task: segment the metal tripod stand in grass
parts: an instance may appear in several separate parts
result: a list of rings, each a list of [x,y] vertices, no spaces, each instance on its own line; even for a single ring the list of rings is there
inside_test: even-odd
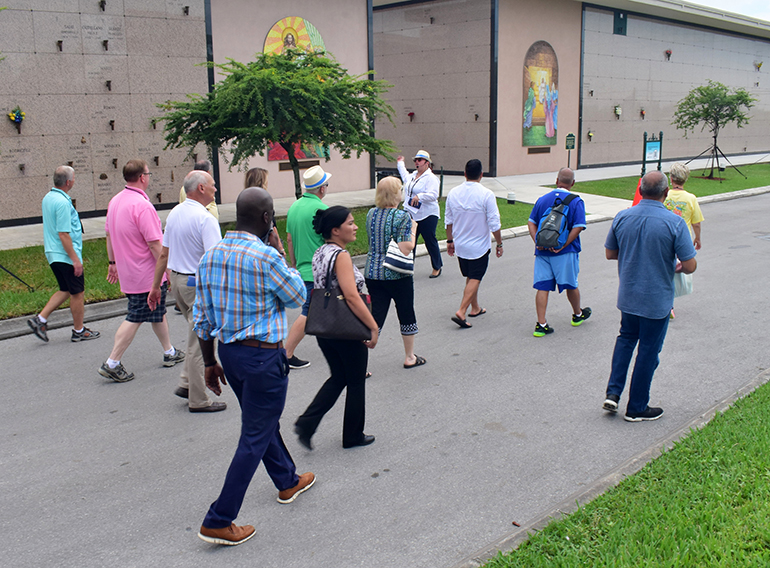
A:
[[[717,144],[717,135],[714,133],[713,140],[713,144],[694,158],[685,163],[687,164],[699,158],[708,152],[710,154],[703,171],[704,173],[711,165],[711,170],[707,179],[719,179],[720,184],[723,180],[723,178],[714,178],[714,171],[715,165],[718,172],[725,171],[726,167],[721,167],[719,163],[719,156],[721,155],[725,162],[747,180],[747,176],[742,172],[726,157]]]
[[[34,287],[31,286],[1,264],[0,263],[0,268],[11,276],[19,281],[26,286],[30,290],[28,291],[34,292]]]

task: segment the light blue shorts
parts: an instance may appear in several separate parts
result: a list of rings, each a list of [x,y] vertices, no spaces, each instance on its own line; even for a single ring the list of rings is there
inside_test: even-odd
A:
[[[560,292],[566,289],[578,289],[579,254],[575,252],[571,253],[566,253],[555,256],[547,256],[541,255],[535,256],[534,275],[534,282],[533,287],[538,290],[551,291],[555,291],[557,284]]]

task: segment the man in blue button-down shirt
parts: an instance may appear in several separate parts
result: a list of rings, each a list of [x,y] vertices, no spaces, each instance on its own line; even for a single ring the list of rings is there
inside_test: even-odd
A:
[[[284,408],[288,382],[289,365],[283,344],[288,328],[285,309],[301,306],[305,299],[306,287],[299,272],[287,266],[281,241],[272,225],[274,213],[272,197],[263,189],[254,187],[243,190],[236,202],[236,228],[202,256],[197,272],[195,304],[193,310],[194,328],[198,336],[204,360],[206,385],[217,395],[221,394],[221,385],[229,382],[240,403],[242,414],[241,436],[219,497],[210,507],[199,533],[199,538],[214,544],[237,545],[254,536],[254,526],[238,526],[234,524],[249,484],[261,461],[279,492],[279,503],[290,503],[315,483],[315,475],[310,472],[298,476],[292,459],[279,433],[279,420]],[[214,338],[218,340],[219,365],[214,352]]]
[[[85,328],[83,324],[84,310],[84,279],[82,259],[82,225],[69,193],[75,183],[74,170],[68,166],[59,166],[55,171],[53,178],[53,189],[43,198],[42,205],[45,256],[56,278],[60,290],[53,294],[40,314],[28,320],[28,324],[38,338],[48,343],[47,329],[48,325],[47,317],[69,298],[73,325],[71,341],[76,342],[98,338],[101,333]]]
[[[635,422],[658,419],[663,413],[663,409],[648,406],[651,381],[659,362],[659,356],[666,334],[674,298],[674,275],[677,270],[689,275],[697,268],[696,253],[684,220],[666,209],[663,203],[669,190],[666,176],[657,170],[643,176],[641,183],[641,202],[636,206],[622,211],[615,217],[605,243],[606,259],[618,261],[619,286],[617,306],[621,313],[621,329],[614,348],[611,372],[603,408],[611,412],[617,412],[620,396],[624,389],[631,358],[638,342],[639,346],[632,376],[625,420]]]

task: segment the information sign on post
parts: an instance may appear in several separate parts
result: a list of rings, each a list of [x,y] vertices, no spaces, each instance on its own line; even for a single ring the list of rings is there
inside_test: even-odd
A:
[[[571,150],[575,150],[575,144],[576,138],[573,133],[569,133],[566,137],[565,148],[568,152],[568,162],[567,167],[570,168]]]
[[[652,163],[657,162],[657,168],[660,172],[662,165],[662,147],[663,133],[662,130],[657,138],[654,133],[649,139],[646,131],[644,134],[644,145],[641,176],[644,176],[646,172],[646,167],[648,162]]]

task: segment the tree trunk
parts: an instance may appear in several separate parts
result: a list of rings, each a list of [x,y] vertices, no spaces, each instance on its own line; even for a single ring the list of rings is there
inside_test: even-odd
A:
[[[718,132],[718,128],[715,127],[712,131],[713,133],[713,144],[712,153],[711,170],[709,175],[707,179],[714,179],[714,168],[716,164],[718,167],[718,147],[717,142]]]
[[[299,163],[294,154],[294,144],[289,142],[280,142],[280,145],[286,150],[292,170],[293,170],[295,187],[295,198],[299,200],[302,196],[302,189],[300,181],[300,174]]]

